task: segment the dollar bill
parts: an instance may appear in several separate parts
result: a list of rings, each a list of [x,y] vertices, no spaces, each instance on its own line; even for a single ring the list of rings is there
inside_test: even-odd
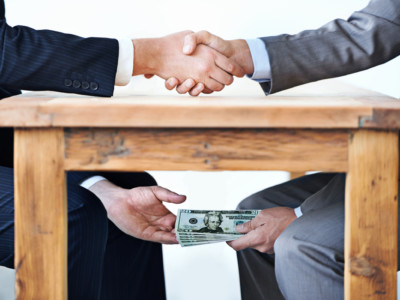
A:
[[[177,215],[175,230],[178,242],[183,246],[190,246],[213,243],[234,240],[244,235],[236,231],[236,226],[249,221],[259,214],[260,210],[201,210],[179,209]]]

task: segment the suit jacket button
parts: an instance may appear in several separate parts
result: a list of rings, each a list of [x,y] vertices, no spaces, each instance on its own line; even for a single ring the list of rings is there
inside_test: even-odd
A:
[[[82,88],[85,89],[89,89],[90,86],[88,82],[87,81],[83,81],[82,84]]]
[[[94,91],[98,90],[99,87],[97,83],[95,82],[91,82],[90,85],[90,89]]]
[[[72,80],[70,79],[65,79],[64,81],[64,85],[68,87],[72,86]]]
[[[76,88],[80,88],[81,86],[81,82],[77,80],[74,80],[73,83],[73,87]]]

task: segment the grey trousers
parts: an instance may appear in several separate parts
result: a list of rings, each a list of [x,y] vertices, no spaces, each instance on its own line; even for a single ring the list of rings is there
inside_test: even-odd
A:
[[[277,239],[274,246],[275,255],[264,254],[252,249],[248,249],[238,252],[238,258],[242,299],[247,300],[269,299],[308,300],[315,300],[344,299],[344,198],[345,174],[338,174],[318,173],[293,180],[264,190],[250,196],[241,202],[237,208],[244,209],[263,209],[278,206],[287,206],[295,208],[302,205],[303,215],[288,226]]]

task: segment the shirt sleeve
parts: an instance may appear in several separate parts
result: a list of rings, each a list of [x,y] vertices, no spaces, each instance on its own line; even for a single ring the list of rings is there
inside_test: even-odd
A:
[[[86,179],[80,183],[80,186],[86,189],[88,189],[96,183],[102,180],[107,180],[106,178],[102,176],[96,175],[97,176],[93,176]]]
[[[253,80],[260,82],[265,82],[270,81],[271,77],[271,70],[268,52],[265,46],[265,43],[260,39],[248,39],[246,41],[249,47],[254,67],[254,73],[248,76]]]
[[[115,81],[115,85],[120,86],[124,86],[130,83],[133,71],[134,53],[134,48],[131,39],[127,38],[118,39],[119,47],[119,52],[117,69]]]
[[[295,207],[294,212],[297,217],[298,218],[302,216],[303,214],[301,210],[301,207],[300,206],[296,208]]]

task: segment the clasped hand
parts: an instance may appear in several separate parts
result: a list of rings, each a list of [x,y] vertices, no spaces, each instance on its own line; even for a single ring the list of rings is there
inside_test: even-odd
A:
[[[147,78],[156,75],[166,80],[166,88],[170,90],[176,87],[178,93],[188,93],[193,96],[198,96],[201,92],[208,93],[222,90],[226,85],[230,85],[233,81],[233,76],[242,77],[253,72],[253,64],[247,43],[243,40],[237,40],[227,41],[220,38],[205,31],[194,33],[190,31],[183,31],[160,38],[132,40],[135,50],[133,75],[139,75],[143,74]]]

